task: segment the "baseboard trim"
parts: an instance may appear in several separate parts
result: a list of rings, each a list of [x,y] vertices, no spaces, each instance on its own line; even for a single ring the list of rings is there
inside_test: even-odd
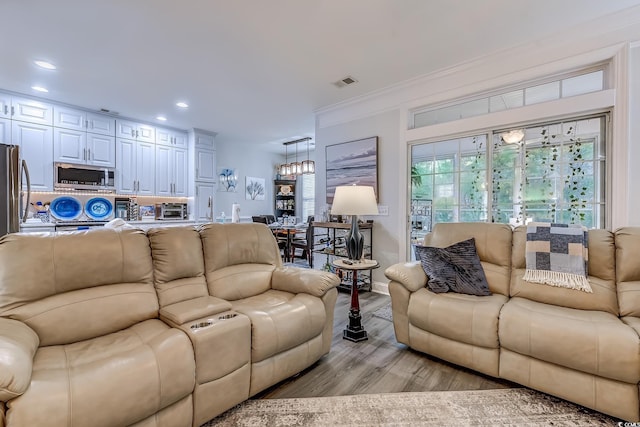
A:
[[[389,295],[388,287],[388,283],[386,283],[374,281],[372,285],[372,292],[378,293],[386,295]]]

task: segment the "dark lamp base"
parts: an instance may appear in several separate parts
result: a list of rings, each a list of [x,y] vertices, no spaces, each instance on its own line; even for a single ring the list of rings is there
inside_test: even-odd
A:
[[[351,224],[350,230],[346,236],[345,244],[348,257],[351,260],[358,261],[362,258],[364,245],[364,236],[359,231],[357,215],[352,215]]]

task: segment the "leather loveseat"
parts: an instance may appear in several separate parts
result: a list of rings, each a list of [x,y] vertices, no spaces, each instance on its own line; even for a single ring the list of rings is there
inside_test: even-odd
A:
[[[524,281],[526,228],[522,226],[513,230],[509,225],[482,223],[437,224],[424,240],[424,246],[445,247],[473,237],[491,293],[490,297],[451,293],[433,293],[425,287],[428,279],[420,263],[402,263],[391,266],[384,272],[389,279],[394,328],[397,340],[414,349],[491,376],[503,378],[565,399],[619,418],[635,422],[640,421],[640,264],[637,257],[640,252],[640,228],[623,228],[616,231],[590,230],[588,234],[588,278],[593,294]]]
[[[308,367],[329,351],[338,278],[330,273],[282,266],[278,246],[270,230],[262,224],[209,224],[200,228],[186,227],[157,228],[147,231],[101,229],[81,232],[50,234],[10,234],[0,239],[0,426],[86,426],[197,426],[272,385]]]

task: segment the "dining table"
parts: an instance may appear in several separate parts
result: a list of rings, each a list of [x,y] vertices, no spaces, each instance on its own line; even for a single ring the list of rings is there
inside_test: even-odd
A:
[[[279,236],[280,237],[284,237],[285,244],[284,253],[283,257],[285,262],[293,262],[294,257],[294,253],[292,249],[292,243],[294,239],[296,234],[302,234],[306,233],[307,228],[309,224],[284,225],[277,223],[273,223],[268,225],[268,226],[272,231],[277,240]]]

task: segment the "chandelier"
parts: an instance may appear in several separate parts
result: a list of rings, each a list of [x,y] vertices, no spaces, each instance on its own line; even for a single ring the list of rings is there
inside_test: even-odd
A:
[[[283,143],[285,146],[285,163],[277,166],[278,173],[281,175],[290,175],[315,174],[315,162],[309,159],[309,141],[313,138],[309,137],[299,139]],[[306,142],[307,147],[307,158],[301,162],[298,161],[298,154],[297,143]],[[288,163],[288,151],[287,149],[289,145],[295,145],[295,161],[291,163]]]

